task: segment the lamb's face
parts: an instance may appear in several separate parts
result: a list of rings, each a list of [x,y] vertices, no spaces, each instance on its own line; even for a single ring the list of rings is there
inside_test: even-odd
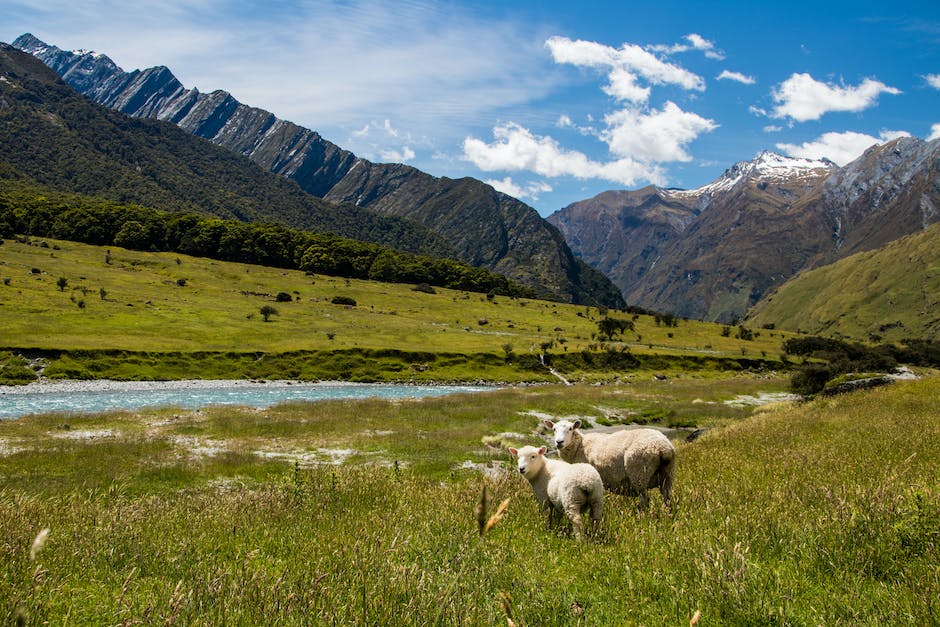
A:
[[[544,447],[537,448],[532,446],[525,446],[519,449],[510,448],[510,453],[517,457],[517,464],[519,472],[528,478],[537,474],[543,463],[543,458],[546,448]]]
[[[554,435],[554,441],[557,448],[561,451],[572,444],[573,434],[581,425],[580,420],[574,422],[567,420],[562,420],[552,424]]]

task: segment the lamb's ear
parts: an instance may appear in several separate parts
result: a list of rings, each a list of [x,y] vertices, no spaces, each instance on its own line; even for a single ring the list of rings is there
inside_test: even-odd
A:
[[[576,429],[580,428],[582,426],[582,422],[580,419],[576,419],[573,424],[573,428]]]
[[[548,427],[550,429],[554,429],[554,425],[553,421],[549,419],[545,419],[544,421],[544,425]]]
[[[514,456],[518,456],[518,450],[515,448],[510,447],[508,450],[509,450],[510,454]]]
[[[540,456],[544,455],[547,449],[547,447],[542,445],[538,451],[539,456]]]

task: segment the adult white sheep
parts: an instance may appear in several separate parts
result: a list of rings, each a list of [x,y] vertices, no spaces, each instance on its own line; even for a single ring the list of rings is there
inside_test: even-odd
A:
[[[615,493],[639,496],[641,509],[647,508],[649,501],[647,489],[658,488],[665,504],[670,506],[670,495],[674,477],[675,448],[665,435],[653,428],[627,429],[606,433],[581,433],[581,420],[563,420],[556,422],[546,419],[543,423],[554,431],[554,441],[562,459],[571,463],[586,462],[595,467],[601,476],[605,487]]]
[[[571,522],[575,536],[579,541],[583,540],[584,532],[583,513],[589,509],[594,531],[600,526],[603,509],[604,489],[602,480],[598,472],[593,466],[583,463],[570,464],[563,460],[545,458],[546,447],[525,446],[519,449],[510,448],[509,452],[517,458],[518,468],[531,485],[541,510],[549,509],[549,524],[552,525],[556,513],[564,514]]]

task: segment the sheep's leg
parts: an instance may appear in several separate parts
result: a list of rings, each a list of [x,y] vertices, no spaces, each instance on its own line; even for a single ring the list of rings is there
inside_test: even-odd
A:
[[[592,533],[596,534],[599,529],[602,517],[603,509],[603,501],[600,500],[592,502],[591,507]]]
[[[578,541],[582,541],[584,536],[584,527],[582,518],[579,507],[570,507],[566,509],[566,514],[572,524],[574,535]]]
[[[639,502],[639,509],[643,511],[647,510],[649,506],[649,498],[647,490],[643,489],[638,490]]]
[[[672,473],[667,472],[663,478],[660,488],[661,495],[664,503],[667,507],[671,507],[671,492],[673,481]]]

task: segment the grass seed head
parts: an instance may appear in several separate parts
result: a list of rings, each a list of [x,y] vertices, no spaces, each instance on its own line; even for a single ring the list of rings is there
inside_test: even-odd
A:
[[[40,550],[42,550],[46,543],[50,532],[50,528],[44,528],[37,534],[32,543],[30,550],[30,559],[34,562]]]

